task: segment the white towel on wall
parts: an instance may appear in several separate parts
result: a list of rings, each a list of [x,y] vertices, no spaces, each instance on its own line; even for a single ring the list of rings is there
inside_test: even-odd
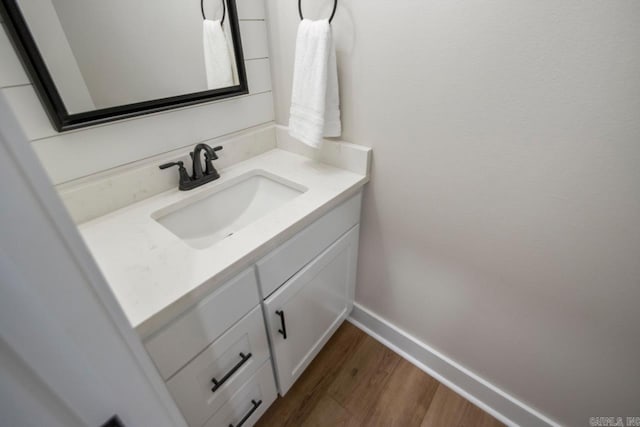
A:
[[[203,20],[203,35],[204,57],[207,82],[207,86],[209,90],[227,87],[235,85],[234,76],[234,72],[235,66],[232,62],[229,46],[226,36],[219,20]]]
[[[335,48],[333,42],[331,27],[328,20],[312,21],[304,18],[299,26],[296,44],[294,71],[289,127],[289,135],[315,148],[319,148],[322,143],[323,137],[337,137],[341,135],[341,127],[338,78]]]

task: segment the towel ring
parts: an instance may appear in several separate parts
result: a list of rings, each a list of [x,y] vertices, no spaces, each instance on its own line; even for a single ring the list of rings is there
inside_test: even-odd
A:
[[[333,10],[329,19],[329,23],[331,23],[335,15],[337,7],[337,0],[334,0],[334,5]],[[300,19],[303,20],[304,18],[301,4],[302,0],[298,0],[298,6]]]
[[[224,0],[222,0],[223,9],[223,13],[221,21],[221,26],[222,24],[223,26],[226,15],[226,1]],[[203,20],[207,20],[206,19],[204,8],[204,0],[201,0],[201,9]]]

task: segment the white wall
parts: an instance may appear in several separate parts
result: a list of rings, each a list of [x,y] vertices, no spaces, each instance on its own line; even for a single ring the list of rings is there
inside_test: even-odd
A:
[[[67,183],[74,180],[177,149],[273,121],[274,117],[267,36],[263,0],[238,0],[238,10],[250,95],[175,110],[58,134],[50,123],[4,31],[0,31],[0,89],[5,95],[54,184]]]
[[[38,43],[39,50],[53,78],[56,82],[56,88],[65,102],[65,106],[69,112],[74,113],[96,109],[94,103],[66,34],[53,4],[47,1],[37,0],[22,0],[18,3],[26,21],[30,24],[31,34]]]
[[[46,175],[8,106],[4,94],[0,93],[0,192],[3,198],[3,206],[0,210],[0,360],[0,411],[3,417],[2,425],[26,427],[47,426],[100,426],[114,414],[118,414],[125,425],[148,425],[160,427],[186,427],[186,423],[135,332],[130,326],[116,299],[59,199],[52,190]],[[7,368],[13,371],[8,375],[4,373]],[[23,387],[14,387],[18,381]]]
[[[340,0],[333,28],[337,40],[345,140],[371,146],[374,150],[373,174],[364,199],[357,301],[532,407],[565,425],[587,425],[589,416],[626,416],[640,413],[640,330],[640,2],[635,0],[451,1]],[[268,2],[277,123],[287,124],[295,34],[298,21],[296,0]],[[307,17],[329,16],[332,0],[305,0]]]

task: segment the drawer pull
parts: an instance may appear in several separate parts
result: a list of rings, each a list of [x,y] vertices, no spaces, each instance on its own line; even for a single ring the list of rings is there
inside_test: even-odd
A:
[[[287,334],[285,318],[284,313],[282,310],[280,310],[276,311],[276,313],[280,318],[282,328],[277,331],[282,335],[285,340],[287,339]]]
[[[213,392],[217,391],[232,375],[236,372],[251,358],[252,354],[250,352],[246,355],[243,353],[238,353],[241,359],[228,373],[224,375],[219,382],[215,377],[211,380],[215,386],[210,390]]]
[[[124,427],[124,425],[117,415],[114,415],[113,417],[109,419],[106,423],[101,426],[103,427]]]
[[[252,405],[253,405],[249,412],[241,419],[239,423],[235,426],[231,423],[230,422],[229,427],[241,427],[247,420],[257,409],[262,403],[262,400],[257,400],[259,401],[252,400]]]

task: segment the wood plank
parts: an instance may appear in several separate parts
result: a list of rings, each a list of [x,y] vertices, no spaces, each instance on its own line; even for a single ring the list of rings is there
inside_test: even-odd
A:
[[[258,59],[245,61],[245,65],[247,74],[247,79],[250,93],[253,94],[271,91],[272,87],[272,82],[270,70],[270,61],[267,57],[262,59]]]
[[[325,427],[329,426],[336,427],[358,427],[363,425],[343,407],[337,403],[334,399],[328,396],[323,396],[303,423],[301,427]]]
[[[445,386],[440,384],[422,423],[420,427],[457,426],[462,422],[463,416],[468,404],[466,400]]]
[[[241,0],[236,2],[239,20],[262,20],[266,18],[265,5],[264,0]]]
[[[346,427],[394,426],[403,427],[419,426],[452,427],[493,427],[504,426],[500,422],[469,402],[349,323],[344,323],[305,372],[284,397],[278,399],[256,425],[260,427],[286,426],[319,427],[337,426]]]
[[[500,422],[445,386],[440,384],[422,423],[421,427],[453,426],[462,427],[491,427],[504,426]]]
[[[391,377],[387,382],[373,410],[365,420],[363,424],[367,426],[379,426],[383,427],[390,426],[406,427],[419,426],[428,410],[440,383],[409,362],[403,359],[392,373]]]
[[[464,413],[463,418],[459,426],[460,427],[501,427],[505,425],[499,421],[495,418],[473,404],[469,403]]]
[[[4,24],[2,24],[2,28],[0,28],[0,58],[3,58],[0,62],[0,87],[5,87],[29,84],[30,82],[18,58],[8,37]]]
[[[365,419],[372,410],[385,385],[391,374],[402,358],[369,336],[365,336],[364,340],[350,359],[342,367],[338,375],[329,388],[327,393],[359,419]]]
[[[15,113],[29,140],[32,141],[69,134],[88,131],[92,129],[103,127],[112,128],[114,132],[119,131],[119,124],[135,121],[146,123],[151,118],[161,116],[168,119],[174,118],[165,115],[180,111],[208,108],[212,105],[224,105],[228,102],[231,106],[239,99],[247,98],[245,96],[225,99],[162,112],[149,115],[138,116],[133,118],[75,130],[59,133],[54,129],[32,85],[21,86],[2,89],[6,95],[12,109]],[[261,94],[270,90],[271,86],[269,59],[258,59],[245,62],[247,73],[247,78],[252,94]],[[216,114],[207,114],[205,123],[189,120],[188,126],[210,126],[219,120]],[[221,134],[211,134],[207,139],[215,138]],[[85,139],[91,138],[90,134],[86,134]],[[114,135],[114,139],[119,137]]]
[[[246,60],[269,57],[269,50],[267,34],[267,29],[265,21],[240,21],[239,25],[241,33],[242,46],[245,61]]]
[[[32,144],[54,184],[65,182],[182,147],[192,146],[199,142],[272,121],[273,117],[273,101],[271,91],[266,93],[242,97],[142,117],[84,129],[78,131],[59,134],[53,137],[36,141]],[[30,124],[35,113],[44,114],[31,87],[27,86],[3,90],[16,92],[27,91],[31,102],[22,109],[20,100],[25,100],[22,93],[14,93],[9,97],[13,108],[19,110],[17,115],[27,133],[35,128]]]
[[[276,425],[281,426],[300,426],[322,398],[327,389],[338,373],[340,368],[361,344],[365,337],[364,333],[346,321],[336,332],[321,352],[292,387],[284,398],[280,398],[274,403],[256,425],[267,427]]]

